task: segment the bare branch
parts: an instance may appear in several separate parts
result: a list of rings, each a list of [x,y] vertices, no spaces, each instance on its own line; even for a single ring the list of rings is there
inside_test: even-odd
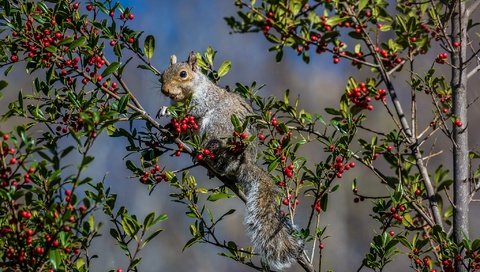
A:
[[[480,3],[480,1],[476,0],[471,1],[473,2],[470,7],[469,6],[465,13],[465,14],[467,18],[471,16],[474,11],[479,7]]]
[[[480,71],[480,65],[477,65],[476,67],[469,72],[468,71],[467,78],[468,79],[469,79],[473,76],[478,72]]]

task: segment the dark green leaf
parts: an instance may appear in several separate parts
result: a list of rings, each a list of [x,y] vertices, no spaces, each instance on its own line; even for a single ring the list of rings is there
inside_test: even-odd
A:
[[[6,86],[7,88],[8,82],[4,80],[0,80],[0,90],[4,89]]]
[[[116,72],[120,66],[120,63],[116,62],[111,63],[104,71],[103,70],[102,77],[105,77],[111,74]]]
[[[79,47],[83,46],[86,42],[86,37],[81,37],[77,39],[76,39],[70,44],[69,49],[71,50],[77,47]]]

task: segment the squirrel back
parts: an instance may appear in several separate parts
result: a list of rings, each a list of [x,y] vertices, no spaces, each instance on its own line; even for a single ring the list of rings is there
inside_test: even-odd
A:
[[[232,154],[226,146],[225,138],[230,137],[235,130],[231,122],[232,113],[236,115],[243,122],[247,116],[252,114],[253,110],[241,96],[226,91],[209,80],[199,69],[196,65],[196,56],[192,51],[186,63],[172,63],[162,75],[161,80],[163,93],[176,101],[183,101],[190,97],[190,114],[199,119],[199,133],[206,135],[206,146],[217,156],[213,165],[215,170],[232,179],[243,187],[247,198],[246,207],[246,213],[244,223],[255,248],[266,260],[269,265],[280,270],[288,267],[301,255],[303,246],[302,242],[292,236],[293,228],[281,213],[280,208],[276,201],[276,193],[274,183],[269,174],[255,164],[256,154],[256,148],[250,145],[240,154]],[[247,127],[250,136],[254,129]]]

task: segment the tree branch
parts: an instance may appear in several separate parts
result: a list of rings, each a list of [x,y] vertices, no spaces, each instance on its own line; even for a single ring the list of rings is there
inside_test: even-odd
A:
[[[477,8],[479,7],[480,3],[480,1],[476,0],[471,1],[473,2],[469,8],[465,11],[465,17],[468,18],[469,18],[476,9]]]
[[[434,189],[427,170],[423,163],[422,157],[418,145],[416,144],[417,138],[413,134],[406,117],[389,74],[384,66],[378,53],[376,52],[375,47],[369,35],[363,27],[362,30],[363,40],[373,55],[376,63],[380,66],[379,71],[382,78],[385,83],[398,117],[402,126],[402,128],[407,137],[407,142],[410,143],[410,148],[414,154],[416,159],[416,165],[423,179],[426,189],[430,206],[433,216],[435,224],[440,226],[443,229],[442,219],[436,198]],[[355,15],[355,14],[346,3],[342,3],[349,14],[355,19],[357,24],[362,25],[362,23]]]

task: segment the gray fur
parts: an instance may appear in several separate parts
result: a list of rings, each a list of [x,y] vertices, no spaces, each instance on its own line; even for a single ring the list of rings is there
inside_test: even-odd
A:
[[[211,82],[196,66],[196,59],[194,54],[190,54],[188,61],[183,63],[173,63],[161,76],[162,92],[176,101],[182,101],[191,96],[190,104],[191,114],[199,120],[199,133],[206,135],[206,147],[212,150],[217,157],[212,164],[216,172],[231,178],[244,188],[247,199],[244,224],[256,250],[263,256],[270,266],[281,270],[290,266],[302,252],[302,243],[291,235],[293,228],[281,214],[275,199],[277,194],[272,180],[268,174],[255,164],[256,150],[256,145],[249,145],[245,151],[239,154],[233,154],[226,147],[225,138],[230,137],[234,130],[231,120],[231,115],[235,114],[241,121],[254,112],[243,98],[236,94],[228,92]],[[179,74],[184,70],[188,75],[182,78]],[[254,133],[254,129],[249,127],[247,133]]]

